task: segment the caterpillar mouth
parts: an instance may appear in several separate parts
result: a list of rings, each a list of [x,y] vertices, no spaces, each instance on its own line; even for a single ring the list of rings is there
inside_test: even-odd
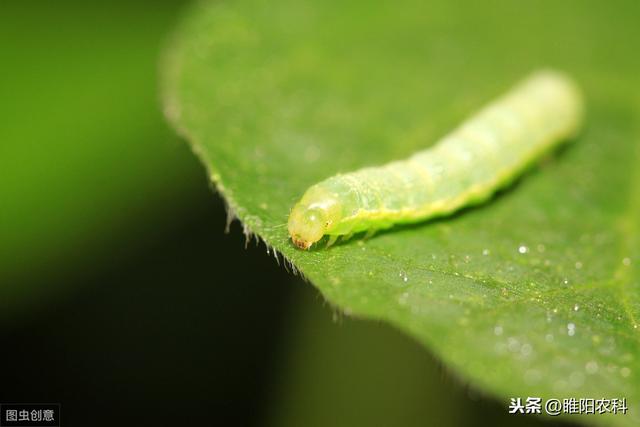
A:
[[[301,239],[297,236],[293,236],[292,239],[292,243],[293,241],[294,245],[301,249],[306,250],[307,250],[311,247],[312,243],[303,239]]]

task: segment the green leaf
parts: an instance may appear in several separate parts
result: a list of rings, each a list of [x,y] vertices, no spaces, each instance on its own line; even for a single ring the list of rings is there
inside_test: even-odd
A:
[[[198,4],[184,19],[166,58],[165,107],[173,124],[191,144],[224,197],[245,226],[287,257],[330,301],[348,314],[387,320],[418,339],[474,385],[505,397],[582,398],[627,398],[630,413],[582,416],[581,421],[630,426],[640,421],[640,295],[640,241],[638,229],[640,210],[639,133],[640,105],[637,90],[640,60],[631,41],[639,38],[637,3],[538,2],[534,5],[491,3],[456,5],[451,2],[390,1],[356,2],[286,0],[277,2],[257,1],[239,2],[220,1]],[[290,245],[285,224],[289,210],[308,186],[333,174],[399,159],[429,145],[528,72],[544,65],[559,68],[574,76],[586,92],[588,113],[586,129],[579,139],[540,164],[490,202],[445,219],[394,229],[366,241],[357,238],[332,248],[303,252]]]

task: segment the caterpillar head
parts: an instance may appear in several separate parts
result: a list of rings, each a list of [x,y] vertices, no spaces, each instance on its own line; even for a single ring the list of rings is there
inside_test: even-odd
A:
[[[290,214],[288,222],[288,230],[293,243],[298,247],[305,250],[310,248],[312,244],[320,240],[331,228],[336,223],[339,218],[339,212],[337,200],[327,192],[317,187],[312,187],[294,207]]]

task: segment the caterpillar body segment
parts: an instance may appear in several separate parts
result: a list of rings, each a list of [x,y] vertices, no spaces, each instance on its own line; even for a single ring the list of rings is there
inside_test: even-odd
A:
[[[566,75],[553,71],[546,70],[534,73],[498,99],[488,105],[434,145],[401,161],[395,161],[379,167],[367,167],[350,173],[335,175],[310,187],[291,211],[288,223],[289,233],[294,244],[300,248],[307,249],[325,235],[337,236],[365,231],[385,229],[401,223],[412,223],[452,213],[463,207],[483,202],[499,189],[507,185],[543,154],[562,142],[576,135],[580,128],[583,117],[583,99],[577,87]]]

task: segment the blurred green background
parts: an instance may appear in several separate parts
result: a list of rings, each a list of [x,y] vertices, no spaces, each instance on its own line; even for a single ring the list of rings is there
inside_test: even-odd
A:
[[[383,324],[353,320],[336,315],[311,286],[290,275],[253,242],[246,248],[238,225],[224,235],[225,209],[219,197],[213,194],[199,162],[165,124],[159,106],[157,75],[160,51],[185,1],[115,1],[106,3],[26,1],[2,2],[0,17],[1,80],[0,139],[0,402],[61,402],[64,425],[341,425],[430,425],[453,426],[490,425],[541,425],[541,418],[508,416],[506,403],[471,391],[415,342]]]

